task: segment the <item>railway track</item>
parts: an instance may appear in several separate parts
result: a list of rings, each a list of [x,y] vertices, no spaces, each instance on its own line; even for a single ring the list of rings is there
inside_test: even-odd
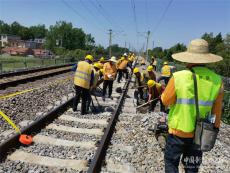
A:
[[[98,172],[101,166],[102,161],[113,131],[117,117],[119,113],[128,87],[129,81],[128,82],[119,84],[114,83],[114,90],[118,87],[124,87],[124,92],[120,94],[113,92],[114,100],[107,99],[104,103],[101,98],[98,98],[100,104],[105,108],[105,112],[97,114],[90,114],[82,116],[78,113],[73,112],[69,107],[72,104],[73,98],[70,98],[39,119],[34,121],[28,121],[24,120],[22,123],[26,124],[21,133],[34,134],[34,141],[33,145],[27,147],[23,146],[18,142],[19,134],[14,135],[0,145],[0,153],[1,157],[0,172],[21,172],[35,169],[42,170],[45,172],[87,172]],[[94,104],[96,104],[95,98],[93,97]]]
[[[71,71],[71,68],[72,64],[68,64],[68,65],[59,66],[46,68],[37,69],[29,70],[18,72],[3,74],[0,75],[0,86],[1,90],[6,89],[4,88],[15,86],[21,83],[25,83],[31,81],[39,79],[46,77],[64,73]]]

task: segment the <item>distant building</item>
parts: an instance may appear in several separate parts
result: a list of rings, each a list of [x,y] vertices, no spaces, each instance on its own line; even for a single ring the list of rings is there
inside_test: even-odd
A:
[[[21,56],[33,55],[37,57],[48,58],[53,58],[54,56],[54,55],[51,51],[43,49],[42,50],[42,45],[44,44],[46,40],[44,39],[36,38],[33,40],[21,40],[21,37],[13,35],[3,34],[1,34],[0,37],[0,46],[4,49],[2,49],[1,53],[5,53],[11,55],[23,55]]]
[[[1,47],[5,47],[9,46],[10,42],[13,42],[17,40],[20,40],[22,38],[20,36],[5,34],[0,34],[0,45]]]
[[[2,49],[2,53],[6,53],[13,56],[19,55],[22,56],[33,55],[33,50],[31,48],[27,48],[13,47],[6,47]]]
[[[34,42],[38,43],[43,44],[47,41],[46,40],[45,38],[36,38],[35,37]]]

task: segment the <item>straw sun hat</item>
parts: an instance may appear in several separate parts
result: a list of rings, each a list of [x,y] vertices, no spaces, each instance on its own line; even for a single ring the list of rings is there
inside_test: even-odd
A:
[[[183,62],[190,63],[201,64],[212,63],[220,61],[223,59],[222,57],[214,54],[209,53],[208,42],[202,39],[196,39],[191,41],[187,49],[187,51],[179,53],[177,53],[172,55],[173,59]]]
[[[114,56],[112,56],[109,61],[115,62],[116,64],[117,60],[116,62],[116,57]]]

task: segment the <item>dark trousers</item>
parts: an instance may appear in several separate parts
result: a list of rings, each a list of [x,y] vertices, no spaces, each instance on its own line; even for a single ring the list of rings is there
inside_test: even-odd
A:
[[[152,113],[155,109],[156,105],[158,102],[159,100],[160,102],[160,110],[161,112],[165,112],[165,107],[160,98],[157,99],[151,102],[149,109],[149,111],[152,111]]]
[[[128,69],[118,69],[118,79],[117,80],[119,83],[122,78],[123,74],[127,75],[125,77],[127,80],[128,78]]]
[[[160,76],[157,80],[157,82],[160,82],[162,79],[164,81],[165,85],[167,85],[169,81],[170,77],[162,76]]]
[[[181,138],[171,134],[169,134],[167,138],[167,142],[166,143],[164,159],[165,159],[165,173],[178,173],[178,167],[180,160],[181,155],[182,155],[182,159],[181,160],[184,166],[185,173],[197,173],[199,167],[202,162],[202,152],[194,148],[193,139],[194,138]]]
[[[77,107],[81,97],[82,97],[81,112],[82,116],[83,115],[87,113],[87,100],[89,97],[89,89],[81,88],[83,87],[77,86],[75,84],[75,91],[76,93],[73,104],[73,110],[76,111],[77,109]]]
[[[103,87],[103,96],[105,96],[107,88],[109,88],[109,93],[108,94],[110,98],[112,94],[113,82],[113,80],[104,80]]]

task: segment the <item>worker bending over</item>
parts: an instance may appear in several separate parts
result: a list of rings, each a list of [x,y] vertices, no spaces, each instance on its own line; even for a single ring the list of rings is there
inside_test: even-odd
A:
[[[172,75],[170,65],[169,67],[168,62],[164,62],[163,66],[161,70],[161,75],[158,79],[157,82],[161,82],[159,81],[164,80],[165,85],[167,85],[169,80],[171,76]]]
[[[153,66],[151,65],[147,67],[147,70],[145,75],[147,79],[148,77],[148,80],[152,80],[156,81],[156,77]]]
[[[146,78],[144,73],[141,73],[137,67],[135,68],[134,68],[133,72],[135,76],[135,79],[133,87],[134,88],[136,89],[134,93],[134,96],[137,100],[137,105],[139,105],[139,100],[140,102],[139,97],[141,100],[145,100],[144,94],[145,96],[146,94],[146,89],[145,91],[147,80],[147,78]]]
[[[93,69],[91,63],[92,65],[93,60],[93,56],[92,55],[88,55],[84,58],[86,59],[83,61],[78,62],[77,67],[76,65],[76,70],[74,78],[75,90],[76,93],[73,104],[73,111],[76,111],[77,109],[78,104],[80,100],[80,97],[82,97],[81,111],[81,115],[83,115],[87,113],[87,107],[86,102],[87,104],[87,99],[90,97],[89,94],[90,87],[92,86],[94,78],[94,74]]]
[[[103,67],[104,76],[103,91],[103,101],[105,101],[105,99],[106,89],[109,88],[109,92],[108,95],[110,99],[113,99],[112,96],[113,80],[114,82],[117,71],[115,63],[116,65],[116,57],[113,56],[109,61],[110,62],[105,63]]]
[[[180,71],[174,73],[161,97],[162,101],[165,106],[170,106],[170,111],[168,116],[169,136],[168,134],[165,150],[165,173],[178,173],[178,166],[181,159],[186,173],[197,173],[202,160],[202,151],[197,149],[194,144],[194,133],[196,122],[196,105],[194,88],[194,79],[196,76],[197,86],[198,103],[199,114],[202,119],[207,119],[207,116],[211,114],[215,117],[214,124],[216,128],[219,128],[221,116],[223,95],[224,92],[221,77],[206,67],[205,64],[218,62],[222,60],[222,57],[209,53],[208,43],[202,39],[195,39],[190,43],[186,52],[177,53],[172,55],[173,59],[186,63],[188,69]]]
[[[147,84],[148,86],[148,102],[150,102],[149,111],[150,112],[154,112],[156,105],[158,102],[159,100],[160,102],[160,110],[161,112],[165,112],[165,108],[160,98],[161,95],[164,90],[164,87],[159,83],[157,83],[153,80],[148,80]]]

